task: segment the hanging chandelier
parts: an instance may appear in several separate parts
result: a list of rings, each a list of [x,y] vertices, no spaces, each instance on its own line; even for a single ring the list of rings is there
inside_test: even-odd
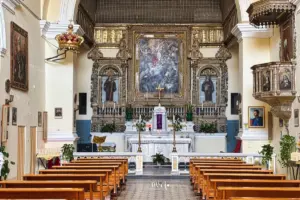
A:
[[[267,27],[265,28],[270,28],[281,24],[286,21],[289,17],[295,10],[295,5],[294,5],[287,0],[261,0],[251,4],[247,11],[249,15],[249,19],[250,23],[256,27],[260,28]]]

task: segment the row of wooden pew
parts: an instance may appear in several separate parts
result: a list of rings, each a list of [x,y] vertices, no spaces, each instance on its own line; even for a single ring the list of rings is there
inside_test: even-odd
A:
[[[293,200],[297,199],[300,200],[300,180],[286,180],[286,175],[282,174],[273,174],[273,171],[269,170],[263,170],[261,166],[256,166],[251,164],[247,164],[243,161],[238,159],[224,159],[218,158],[212,159],[196,158],[190,160],[190,178],[193,189],[200,197],[200,199],[210,199],[208,198],[227,200],[227,199],[234,200],[267,200],[271,199],[282,200]]]
[[[126,177],[128,174],[128,159],[97,158],[80,158],[82,159],[75,160],[70,163],[66,163],[61,166],[53,166],[53,169],[39,170],[39,174],[30,174],[24,175],[22,181],[0,181],[0,199],[45,199],[49,198],[54,199],[80,200],[89,199],[91,200],[96,199],[102,200],[109,196],[113,199],[119,195],[121,191],[125,189],[126,183]]]

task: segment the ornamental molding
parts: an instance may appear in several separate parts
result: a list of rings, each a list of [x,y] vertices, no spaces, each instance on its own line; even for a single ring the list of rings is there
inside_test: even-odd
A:
[[[259,29],[247,23],[241,24],[242,23],[238,24],[232,29],[231,33],[237,38],[239,43],[241,42],[243,38],[268,38],[272,37],[273,33],[273,30],[268,28],[261,28]]]
[[[0,2],[3,8],[7,9],[10,13],[14,15],[15,14],[15,10],[17,6],[18,8],[21,4],[20,0],[0,0]]]
[[[40,23],[40,28],[42,37],[48,39],[55,39],[56,35],[66,32],[68,29],[68,27],[69,23],[53,23],[43,20],[41,20]],[[74,24],[73,27],[73,32],[81,36],[85,33],[83,29],[78,24]]]
[[[299,13],[300,15],[300,0],[289,0],[289,2],[295,5],[297,10],[296,11],[297,16]]]

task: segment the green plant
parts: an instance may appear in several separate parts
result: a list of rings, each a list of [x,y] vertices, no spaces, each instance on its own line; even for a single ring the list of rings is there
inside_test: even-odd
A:
[[[137,130],[140,131],[145,131],[146,125],[146,124],[142,119],[140,120],[136,123]]]
[[[5,146],[1,146],[0,149],[0,153],[4,154],[3,155],[3,163],[2,167],[1,172],[0,180],[6,180],[10,171],[9,165],[12,164],[10,165],[15,165],[15,162],[11,161],[8,160],[9,156],[9,152],[8,154],[5,150]],[[0,162],[2,162],[1,159]]]
[[[187,104],[186,107],[186,120],[189,121],[193,121],[193,105],[191,104]]]
[[[132,114],[133,116],[133,107],[132,109],[131,105],[129,105],[126,107],[125,114],[126,121],[129,121],[133,119]]]
[[[296,140],[294,136],[286,135],[285,135],[281,138],[280,145],[280,157],[279,161],[282,166],[283,167],[287,167],[287,168],[291,166],[290,160],[291,158],[291,153],[295,151],[296,147]]]
[[[179,118],[178,117],[175,121],[175,122],[172,123],[173,129],[176,131],[181,131],[182,130],[182,126]]]
[[[267,145],[263,145],[262,148],[262,150],[258,153],[261,154],[263,156],[262,159],[262,164],[264,164],[264,165],[268,163],[268,161],[271,161],[272,159],[273,151],[274,147],[273,147],[269,144],[265,144]]]
[[[207,133],[216,133],[218,132],[217,127],[215,123],[202,123],[200,126],[200,132]]]
[[[73,155],[74,149],[75,149],[73,144],[64,144],[61,149],[62,155],[62,157],[63,159],[68,161],[69,162],[73,160]]]
[[[163,165],[164,164],[166,163],[164,162],[169,162],[171,161],[162,154],[158,153],[156,153],[156,154],[151,156],[153,160],[153,163],[157,164],[158,163]]]
[[[113,122],[113,124],[106,124],[101,128],[100,132],[107,132],[111,133],[116,131],[116,126]]]

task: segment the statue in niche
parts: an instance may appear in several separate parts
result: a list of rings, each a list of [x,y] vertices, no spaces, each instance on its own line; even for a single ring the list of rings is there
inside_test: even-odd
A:
[[[202,85],[202,91],[204,92],[205,96],[205,101],[212,101],[213,99],[214,85],[212,79],[211,81],[211,76],[206,76],[205,80]]]
[[[263,81],[263,91],[270,91],[270,72],[268,71],[264,74]]]
[[[117,88],[116,89],[116,84],[112,75],[112,71],[109,71],[108,74],[106,81],[104,83],[104,89],[106,97],[106,101],[113,101],[114,92],[115,92]]]

